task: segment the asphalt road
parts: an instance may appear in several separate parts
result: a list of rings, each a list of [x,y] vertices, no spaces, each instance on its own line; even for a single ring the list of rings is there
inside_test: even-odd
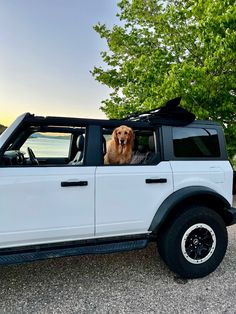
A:
[[[153,243],[144,250],[117,254],[85,256],[50,260],[21,265],[0,267],[0,314],[7,313],[21,314],[26,313],[133,313],[214,313],[236,313],[236,225],[229,228],[229,243],[227,253],[223,261],[216,271],[203,279],[187,280],[180,279],[174,274],[170,272],[161,260]]]

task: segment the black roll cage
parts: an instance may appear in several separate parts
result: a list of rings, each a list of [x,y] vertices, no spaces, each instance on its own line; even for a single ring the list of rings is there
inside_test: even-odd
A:
[[[102,150],[103,146],[103,129],[113,129],[124,124],[136,130],[142,131],[147,130],[155,130],[155,135],[159,142],[160,146],[161,160],[174,160],[171,143],[163,145],[165,140],[171,142],[172,139],[171,126],[192,126],[196,127],[209,126],[214,126],[217,130],[220,142],[221,157],[208,159],[219,159],[223,160],[227,159],[226,145],[222,128],[218,123],[211,121],[192,121],[195,116],[179,106],[180,97],[170,101],[163,107],[146,112],[142,114],[136,114],[124,119],[114,120],[62,117],[46,116],[48,117],[37,116],[27,113],[23,119],[0,149],[0,158],[8,148],[15,149],[21,146],[25,139],[30,136],[33,132],[38,132],[42,131],[72,133],[72,146],[70,150],[70,156],[72,159],[75,153],[73,147],[77,138],[81,133],[82,128],[86,128],[84,160],[84,165],[89,166],[97,166],[103,164],[103,154]],[[175,113],[177,118],[175,122],[174,117]],[[96,148],[97,154],[93,153]],[[97,141],[93,140],[97,137]],[[21,133],[23,134],[18,138]]]

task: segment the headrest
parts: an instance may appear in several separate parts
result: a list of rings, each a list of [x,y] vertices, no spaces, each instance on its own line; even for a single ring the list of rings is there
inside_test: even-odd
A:
[[[78,151],[83,151],[84,147],[84,135],[79,135],[77,139],[76,144]]]
[[[146,153],[148,150],[148,149],[147,145],[140,145],[142,144],[138,145],[138,150],[137,148],[138,152],[142,153]]]

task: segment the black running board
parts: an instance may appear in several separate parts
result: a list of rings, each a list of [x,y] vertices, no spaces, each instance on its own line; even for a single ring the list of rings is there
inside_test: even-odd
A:
[[[99,244],[68,247],[49,249],[51,248],[40,250],[40,248],[33,250],[21,252],[11,252],[13,251],[5,252],[0,252],[0,265],[17,264],[39,260],[43,260],[45,259],[62,257],[71,256],[75,256],[89,254],[102,254],[111,253],[141,249],[146,247],[148,243],[148,239],[136,239],[136,240],[108,243]]]

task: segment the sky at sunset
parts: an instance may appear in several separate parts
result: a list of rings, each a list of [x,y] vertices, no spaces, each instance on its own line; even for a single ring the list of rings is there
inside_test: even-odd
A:
[[[9,0],[0,0],[0,114],[0,123],[8,126],[17,116],[25,112],[30,112],[39,115],[71,116],[84,117],[105,117],[99,108],[102,100],[108,96],[109,89],[94,80],[90,72],[94,66],[103,65],[100,52],[106,49],[106,42],[93,30],[93,26],[99,22],[104,23],[110,27],[118,22],[116,0]]]

